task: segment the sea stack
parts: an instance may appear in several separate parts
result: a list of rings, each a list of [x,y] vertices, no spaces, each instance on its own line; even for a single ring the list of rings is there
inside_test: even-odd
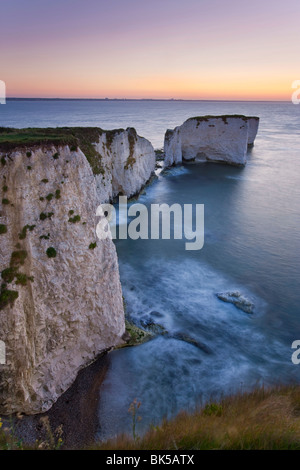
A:
[[[180,163],[184,160],[189,162],[190,160],[220,162],[235,165],[245,165],[247,161],[247,149],[254,145],[254,141],[257,133],[259,122],[259,118],[250,116],[238,115],[226,115],[222,116],[203,116],[191,118],[186,121],[181,125],[172,130],[168,129],[165,134],[164,148],[165,156],[165,166],[169,166]]]

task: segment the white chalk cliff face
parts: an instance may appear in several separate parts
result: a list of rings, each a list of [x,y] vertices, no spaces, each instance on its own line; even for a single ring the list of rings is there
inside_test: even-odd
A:
[[[257,117],[247,117],[248,127],[248,147],[252,147],[254,144],[255,139],[258,131],[259,122],[259,118]]]
[[[146,139],[137,135],[136,131],[132,127],[125,130],[105,131],[100,135],[99,142],[95,144],[95,148],[99,155],[103,171],[96,177],[97,191],[102,202],[108,202],[120,194],[130,197],[138,193],[148,180],[149,180],[155,169],[155,153],[152,144]]]
[[[69,146],[32,147],[0,154],[2,161],[0,168],[0,264],[1,278],[0,317],[0,338],[6,344],[6,365],[0,365],[0,413],[24,412],[30,414],[46,411],[73,382],[79,370],[96,358],[98,354],[123,342],[122,337],[125,331],[124,313],[116,250],[113,241],[109,239],[99,241],[96,237],[96,207],[121,192],[129,196],[140,190],[152,173],[155,163],[154,151],[150,143],[136,135],[134,130],[107,133],[101,132],[100,140],[93,145],[101,154],[101,163],[95,176],[85,154],[78,148],[71,151]]]
[[[173,130],[166,130],[164,146],[165,158],[165,166],[169,166],[180,163],[184,160],[212,161],[238,165],[245,165],[247,160],[247,147],[253,145],[258,129],[259,119],[255,117],[229,115],[227,116],[207,116],[191,118]]]

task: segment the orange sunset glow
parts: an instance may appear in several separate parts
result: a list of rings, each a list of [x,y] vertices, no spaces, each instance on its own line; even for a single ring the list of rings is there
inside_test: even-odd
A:
[[[6,21],[0,31],[1,43],[5,45],[1,52],[1,80],[5,81],[8,97],[117,98],[252,100],[290,100],[292,82],[299,77],[299,31],[300,3],[295,0],[284,2],[254,0],[245,7],[244,2],[212,0],[166,1],[139,2],[135,0],[106,2],[91,0],[84,1],[72,0],[45,2],[12,0],[5,6]]]

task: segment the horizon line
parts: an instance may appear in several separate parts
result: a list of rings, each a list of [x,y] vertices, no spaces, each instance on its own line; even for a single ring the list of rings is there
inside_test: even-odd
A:
[[[72,97],[70,98],[64,97],[6,97],[6,100],[57,100],[55,101],[61,100],[96,101],[183,101],[220,102],[290,102],[290,100],[273,100],[251,99],[253,100],[245,99],[195,99],[173,98],[80,98]]]

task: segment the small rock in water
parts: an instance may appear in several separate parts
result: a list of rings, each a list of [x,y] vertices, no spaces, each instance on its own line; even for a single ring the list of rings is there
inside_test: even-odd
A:
[[[125,318],[125,323],[126,329],[124,334],[122,338],[127,343],[115,348],[115,349],[119,349],[128,346],[134,346],[142,344],[147,341],[153,338],[153,334],[151,332],[143,330],[134,324],[129,320]]]
[[[225,302],[231,303],[233,304],[239,309],[245,312],[245,313],[252,314],[254,308],[254,304],[245,297],[240,294],[240,292],[236,291],[234,292],[218,293],[216,294],[219,299]]]
[[[142,327],[154,334],[157,335],[163,335],[167,333],[166,329],[161,325],[157,323],[154,322],[150,317],[146,317],[140,321]]]
[[[196,347],[201,350],[207,354],[212,354],[213,352],[208,346],[184,333],[180,332],[177,332],[169,335],[169,338],[175,339],[181,341],[183,341],[192,345]]]
[[[162,318],[164,315],[161,313],[157,311],[151,311],[150,314],[152,317],[158,318]]]

